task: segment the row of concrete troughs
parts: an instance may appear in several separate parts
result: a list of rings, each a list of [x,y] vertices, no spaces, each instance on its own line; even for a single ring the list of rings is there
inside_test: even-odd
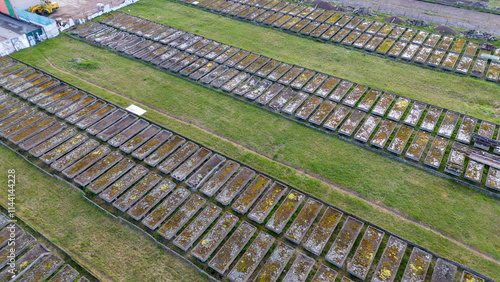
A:
[[[496,196],[500,190],[500,168],[468,158],[465,150],[472,144],[483,150],[498,153],[494,148],[474,143],[471,137],[474,132],[486,138],[493,138],[497,125],[468,116],[382,91],[298,66],[293,65],[173,28],[122,13],[116,13],[98,23],[94,22],[70,31],[90,41],[145,61],[171,72],[180,74],[192,80],[229,93],[239,98],[271,110],[280,112],[286,116],[320,129],[349,138],[367,146],[409,160],[415,164],[446,172],[452,177],[476,186],[482,191]],[[486,178],[482,176],[485,169],[489,172]]]
[[[188,4],[198,6],[229,17],[241,19],[262,25],[341,45],[392,58],[430,67],[485,79],[491,81],[498,82],[500,73],[500,60],[493,61],[481,55],[489,55],[500,56],[500,48],[496,48],[492,45],[483,45],[462,39],[430,33],[426,31],[394,25],[344,14],[336,12],[278,0],[177,0]]]
[[[68,264],[54,252],[42,244],[38,243],[35,237],[16,223],[11,222],[5,214],[0,213],[0,281],[13,281],[36,282],[46,281],[53,282],[69,282],[73,281],[84,282],[89,282],[89,280]]]
[[[410,281],[454,281],[455,276],[462,281],[490,281],[490,279],[436,255],[311,196],[151,122],[10,58],[0,59],[0,85],[5,89],[0,98],[0,137],[9,145],[36,159],[32,160],[48,172],[54,173],[86,189],[96,203],[128,220],[152,234],[159,234],[164,242],[173,246],[174,250],[218,279],[226,277],[233,281],[261,280],[276,281],[280,276],[285,281],[334,281],[337,276],[344,276],[342,281],[360,280],[392,281],[397,277]]]

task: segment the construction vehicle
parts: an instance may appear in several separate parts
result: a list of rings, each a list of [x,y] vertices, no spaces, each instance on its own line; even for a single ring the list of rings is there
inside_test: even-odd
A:
[[[41,4],[40,4],[30,7],[28,11],[32,13],[36,13],[41,15],[43,16],[47,16],[55,11],[59,6],[57,2],[53,2],[50,0],[41,0]]]

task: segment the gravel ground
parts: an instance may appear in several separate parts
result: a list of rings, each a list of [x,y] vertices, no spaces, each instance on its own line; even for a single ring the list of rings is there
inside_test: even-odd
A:
[[[467,29],[475,29],[488,32],[496,35],[500,35],[500,15],[493,14],[459,8],[413,0],[334,0],[333,2],[344,5],[349,5],[357,7],[365,7],[379,12],[402,16],[415,19]]]

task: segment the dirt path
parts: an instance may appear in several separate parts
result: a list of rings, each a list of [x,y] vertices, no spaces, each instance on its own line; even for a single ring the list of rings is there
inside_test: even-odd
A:
[[[248,151],[272,162],[276,162],[293,170],[298,176],[303,174],[310,178],[317,179],[323,184],[334,190],[360,200],[376,209],[391,215],[403,221],[414,224],[425,230],[429,231],[456,244],[485,259],[500,265],[500,260],[495,259],[491,254],[485,253],[472,246],[468,245],[453,237],[448,235],[441,231],[419,221],[412,219],[396,210],[390,209],[385,206],[365,198],[361,195],[345,187],[339,185],[330,180],[320,176],[292,166],[282,162],[274,160],[266,156],[252,150],[252,149],[240,144],[236,140],[232,140],[219,135],[207,129],[196,124],[191,123],[181,118],[172,115],[162,109],[143,104],[142,102],[118,91],[110,89],[95,83],[85,78],[78,76],[59,67],[54,64],[47,58],[45,58],[50,65],[50,66],[59,71],[101,89],[133,101],[146,110],[151,110],[173,119],[183,124],[191,126],[206,133],[213,135],[242,149]]]
[[[453,7],[415,0],[331,0],[333,2],[344,5],[349,5],[357,7],[365,7],[383,13],[397,15],[439,24],[443,24],[456,27],[468,29],[475,29],[485,31],[493,34],[500,35],[500,15],[481,12],[479,11]]]

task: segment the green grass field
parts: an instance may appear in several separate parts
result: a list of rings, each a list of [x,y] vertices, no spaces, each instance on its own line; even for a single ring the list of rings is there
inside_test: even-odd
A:
[[[192,7],[169,1],[146,0],[127,7],[124,12],[139,16],[175,27],[251,51],[305,67],[320,71],[385,91],[405,96],[450,109],[479,118],[500,123],[500,85],[471,77],[465,77],[432,70],[367,54],[293,35],[243,22]]]
[[[325,200],[447,257],[493,277],[500,277],[498,264],[481,258],[453,242],[423,228],[385,212],[381,212],[358,198],[382,205],[418,223],[422,223],[499,259],[500,253],[498,225],[492,224],[498,221],[500,210],[498,202],[480,193],[411,166],[401,163],[270,113],[152,68],[66,36],[61,36],[15,54],[14,57],[21,59],[101,97],[122,106],[127,106],[131,103],[152,107],[157,111],[148,111],[145,116],[201,143]],[[77,58],[98,62],[95,68],[83,69],[72,61]],[[324,184],[321,180],[339,184],[357,194],[360,198],[350,196],[331,185]],[[308,178],[304,172],[314,176]]]
[[[44,173],[4,146],[0,146],[0,167],[1,175],[0,182],[3,187],[7,187],[7,170],[16,169],[16,201],[17,215],[31,226],[68,252],[72,257],[100,279],[106,281],[211,281],[183,260],[157,244],[150,238],[126,223],[113,218],[84,198],[82,193],[73,188],[66,183]],[[3,204],[7,204],[7,190],[0,194],[0,200]]]

